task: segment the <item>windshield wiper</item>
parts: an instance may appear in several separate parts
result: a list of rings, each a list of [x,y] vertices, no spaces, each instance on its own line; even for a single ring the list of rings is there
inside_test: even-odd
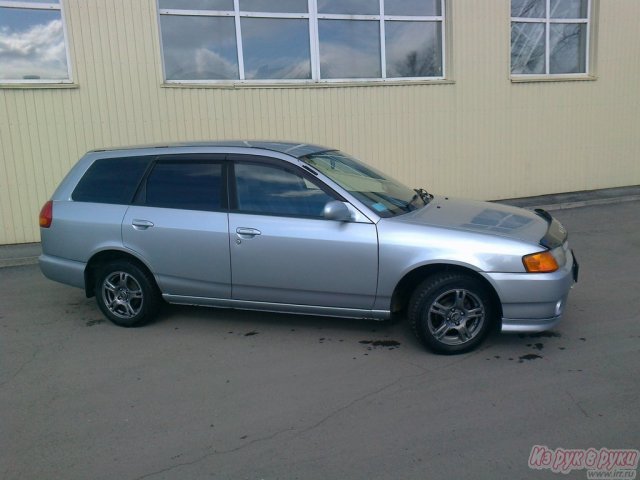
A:
[[[423,200],[425,204],[429,203],[429,202],[433,197],[433,195],[429,194],[425,189],[421,188],[416,188],[414,190],[419,197]]]

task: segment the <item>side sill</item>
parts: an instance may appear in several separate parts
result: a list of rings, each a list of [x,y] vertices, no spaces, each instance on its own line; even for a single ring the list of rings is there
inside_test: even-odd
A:
[[[385,320],[390,318],[390,311],[386,310],[374,310],[343,308],[275,303],[238,300],[197,297],[180,296],[167,294],[163,294],[163,298],[169,303],[176,304],[247,310],[264,311],[280,313],[310,315],[351,318],[379,320]]]

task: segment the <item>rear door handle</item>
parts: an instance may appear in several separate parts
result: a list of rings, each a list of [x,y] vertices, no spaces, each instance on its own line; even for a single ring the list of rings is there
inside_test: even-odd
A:
[[[238,237],[243,238],[252,238],[256,236],[261,234],[260,230],[252,228],[238,227],[236,230]]]
[[[149,228],[154,226],[153,222],[147,220],[135,219],[132,222],[132,226],[137,230],[145,230]]]

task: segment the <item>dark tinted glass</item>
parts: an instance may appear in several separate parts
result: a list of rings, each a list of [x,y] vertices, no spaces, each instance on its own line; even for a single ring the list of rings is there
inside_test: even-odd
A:
[[[235,169],[239,210],[248,212],[275,215],[310,217],[322,217],[325,204],[334,199],[310,181],[292,172],[271,166],[252,164],[236,164]]]
[[[197,210],[221,210],[221,187],[222,165],[214,163],[180,163],[158,163],[148,177],[146,185],[146,205],[158,207]]]
[[[140,181],[152,157],[131,157],[129,158],[112,158],[97,160],[87,171],[76,187],[72,195],[73,201],[119,204],[130,204]]]

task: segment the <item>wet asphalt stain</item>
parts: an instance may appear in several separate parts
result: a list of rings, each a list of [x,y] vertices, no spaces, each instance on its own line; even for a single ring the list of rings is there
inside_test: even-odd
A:
[[[584,342],[586,341],[586,338],[582,337],[581,337],[578,339]]]
[[[535,354],[525,354],[527,355],[520,356],[518,362],[519,363],[523,363],[525,359],[526,360],[528,361],[531,360],[535,360],[540,358],[544,358],[542,356]]]
[[[251,331],[244,334],[245,338],[247,336],[251,336],[256,335],[260,332],[255,331]]]
[[[365,345],[370,345],[373,347],[381,346],[384,347],[398,347],[402,344],[400,342],[393,340],[362,340],[358,343]]]
[[[531,343],[526,345],[527,347],[531,347],[537,350],[541,350],[544,348],[544,344],[543,343],[539,343],[531,344]]]
[[[101,324],[107,322],[103,319],[97,319],[95,320],[90,320],[86,322],[86,326],[90,327],[96,325]]]
[[[543,331],[545,332],[540,332],[529,334],[518,334],[519,339],[520,338],[559,338],[563,336],[560,333],[552,331]]]

